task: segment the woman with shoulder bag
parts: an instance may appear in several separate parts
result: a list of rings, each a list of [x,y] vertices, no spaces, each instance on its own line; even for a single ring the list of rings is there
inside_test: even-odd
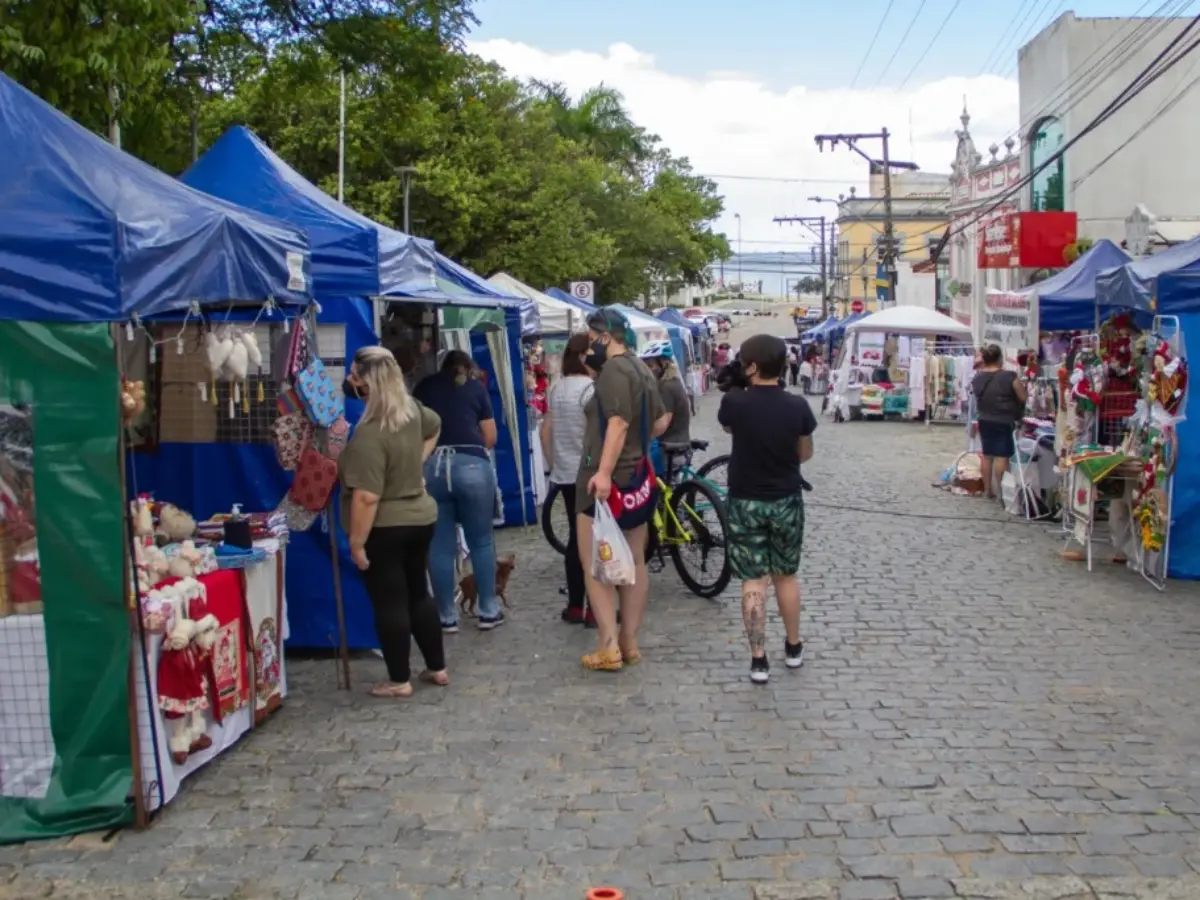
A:
[[[1000,347],[993,344],[984,347],[979,354],[981,364],[974,377],[972,387],[976,410],[976,427],[982,452],[981,472],[987,498],[996,498],[999,493],[999,486],[1015,451],[1014,430],[1023,413],[1027,395],[1026,388],[1016,373],[1003,368],[1003,359]]]
[[[657,499],[653,468],[648,459],[650,440],[664,433],[669,423],[653,374],[633,351],[637,341],[628,320],[616,310],[602,309],[592,314],[587,322],[592,343],[589,365],[599,369],[593,393],[586,405],[583,453],[575,485],[578,508],[577,525],[579,549],[589,603],[595,615],[598,630],[596,651],[582,657],[583,666],[590,670],[615,671],[641,660],[637,637],[648,594],[648,578],[645,560],[647,530]],[[628,544],[635,563],[635,583],[618,588],[595,581],[591,568],[594,517],[597,503],[607,503]],[[617,622],[617,594],[619,589],[621,612],[619,633]]]

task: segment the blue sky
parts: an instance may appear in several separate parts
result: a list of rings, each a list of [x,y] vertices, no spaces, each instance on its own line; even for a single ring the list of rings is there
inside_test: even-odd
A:
[[[479,39],[507,38],[553,52],[584,50],[601,52],[613,43],[626,42],[654,56],[660,67],[684,76],[699,77],[716,70],[747,71],[779,91],[799,83],[816,89],[847,85],[864,54],[889,0],[745,0],[732,4],[715,0],[606,0],[602,3],[553,0],[482,0],[477,10],[481,25],[474,36]],[[1141,0],[1009,0],[1002,2],[963,0],[913,78],[917,81],[979,73],[988,54],[994,54],[988,70],[998,75],[1015,69],[1017,45],[1063,11],[1072,10],[1079,16],[1128,16],[1143,6]],[[907,40],[886,74],[884,84],[898,84],[910,71],[954,5],[954,0],[927,0]],[[922,0],[893,0],[891,12],[860,83],[874,86]],[[998,41],[1007,29],[1009,52]],[[1156,2],[1146,4],[1144,14],[1158,7]]]

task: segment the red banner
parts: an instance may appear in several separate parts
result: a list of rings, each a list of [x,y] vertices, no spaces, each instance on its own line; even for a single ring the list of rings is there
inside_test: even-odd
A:
[[[1004,269],[1017,267],[1019,263],[1014,231],[1018,226],[1019,221],[1016,214],[1003,213],[983,221],[979,226],[980,238],[978,256],[978,268],[983,269]]]
[[[1026,268],[1064,268],[1067,264],[1064,255],[1065,249],[1077,240],[1077,214],[1073,212],[1024,212],[1019,214],[1013,233],[1013,241],[1017,249],[1020,266]]]
[[[1064,257],[1064,250],[1077,239],[1077,216],[1075,212],[1022,212],[998,215],[979,225],[980,238],[977,265],[981,269],[1034,268],[1064,268],[1067,264]]]

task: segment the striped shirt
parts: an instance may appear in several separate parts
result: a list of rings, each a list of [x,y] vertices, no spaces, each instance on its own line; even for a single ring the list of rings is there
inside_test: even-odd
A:
[[[550,481],[559,484],[573,484],[577,476],[582,456],[586,421],[585,405],[593,390],[593,381],[587,375],[572,375],[560,379],[551,389],[548,400],[552,462]]]

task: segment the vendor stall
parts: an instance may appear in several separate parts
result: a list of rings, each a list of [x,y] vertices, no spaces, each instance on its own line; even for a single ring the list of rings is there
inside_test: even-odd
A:
[[[520,345],[523,328],[537,332],[537,309],[531,301],[511,297],[435,251],[433,244],[371,221],[310,183],[244,127],[229,129],[182,178],[190,186],[292,223],[306,232],[313,247],[313,292],[322,309],[314,337],[334,385],[340,384],[347,362],[360,347],[386,340],[399,349],[412,378],[431,371],[449,335],[475,358],[485,372],[497,414],[498,438],[495,457],[506,522],[532,521],[535,516]],[[165,440],[137,455],[139,483],[205,517],[240,502],[248,509],[271,509],[289,489],[290,477],[280,466],[273,443],[273,417],[266,415],[249,426],[189,442]],[[339,629],[331,589],[334,577],[328,533],[317,528],[293,532],[286,572],[294,646],[330,649]],[[371,607],[353,565],[345,533],[334,529],[349,648],[371,648],[377,644]],[[228,483],[209,484],[204,477],[211,471],[232,472]],[[345,416],[352,426],[361,414],[361,403],[349,401]]]
[[[928,405],[937,399],[927,396],[928,388],[923,387],[916,398],[907,383],[914,371],[922,386],[927,384],[927,368],[913,365],[912,360],[935,351],[938,339],[961,346],[970,341],[971,329],[942,314],[922,307],[896,306],[858,319],[846,326],[846,337],[837,362],[829,409],[838,420],[857,419],[874,412],[881,416],[889,407],[892,414],[906,416],[917,403]],[[901,383],[901,339],[909,362],[907,379]],[[913,349],[913,338],[919,341],[917,354]]]
[[[283,598],[269,574],[248,569],[259,617],[251,619],[244,582],[213,591],[219,614],[199,614],[208,590],[198,578],[218,557],[193,541],[168,559],[166,549],[135,542],[124,482],[126,431],[146,410],[152,395],[123,368],[124,348],[146,337],[145,323],[158,316],[189,315],[215,303],[233,320],[250,300],[257,312],[307,304],[310,273],[306,238],[292,227],[195,192],[107,144],[0,74],[0,141],[7,151],[0,179],[6,214],[0,221],[0,249],[9,277],[0,281],[0,650],[0,844],[146,822],[147,813],[170,798],[162,786],[189,773],[139,735],[174,730],[173,690],[130,687],[160,669],[161,647],[141,638],[146,623],[171,633],[172,652],[190,662],[189,675],[178,680],[188,701],[188,750],[206,748],[194,767],[228,746],[253,722],[258,695],[264,713],[281,702],[287,687],[266,619],[283,620]],[[174,569],[179,581],[154,580]],[[134,554],[139,549],[141,566],[135,579]]]

